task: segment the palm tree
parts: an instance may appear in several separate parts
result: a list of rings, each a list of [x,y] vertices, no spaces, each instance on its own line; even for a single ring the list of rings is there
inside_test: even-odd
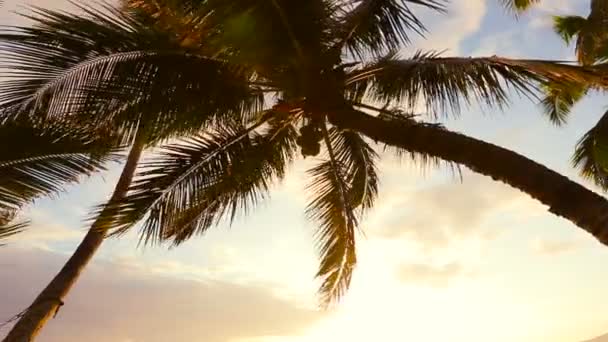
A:
[[[320,292],[324,304],[330,304],[347,290],[356,261],[355,233],[362,215],[373,206],[378,185],[376,144],[390,145],[422,162],[442,160],[463,165],[521,190],[547,205],[552,213],[565,217],[608,245],[608,202],[598,194],[518,154],[426,122],[411,113],[421,102],[432,116],[455,111],[473,100],[493,106],[506,106],[510,88],[529,95],[537,95],[537,87],[548,84],[573,84],[582,87],[606,87],[600,67],[580,67],[546,61],[484,57],[476,58],[444,57],[432,52],[416,52],[405,58],[394,52],[409,42],[411,32],[424,33],[425,29],[413,10],[417,5],[444,13],[442,0],[272,1],[247,0],[163,1],[130,0],[120,10],[106,6],[101,10],[82,6],[83,16],[38,9],[33,17],[37,24],[33,27],[15,27],[0,36],[3,47],[2,66],[10,70],[13,79],[0,85],[0,102],[3,108],[1,122],[36,119],[44,129],[58,122],[79,128],[96,138],[110,132],[111,147],[128,145],[126,162],[111,199],[99,211],[91,229],[70,260],[21,317],[4,341],[30,341],[63,303],[63,299],[106,236],[120,234],[142,221],[142,240],[177,244],[216,225],[220,221],[254,209],[257,202],[266,197],[271,186],[282,178],[299,150],[304,157],[321,155],[319,164],[309,171],[312,197],[306,214],[320,225],[316,235],[321,258],[318,276],[322,281]],[[32,194],[39,195],[55,192],[64,181],[52,172],[40,172],[25,180],[34,184],[41,178],[52,180],[58,187]],[[140,162],[145,147],[159,146],[158,150]],[[18,205],[31,201],[32,196],[22,196]]]
[[[608,46],[608,2],[601,0],[590,0],[590,13],[587,18],[580,16],[558,16],[554,18],[555,29],[562,38],[568,43],[577,36],[576,45],[576,49],[579,62],[584,65],[589,65],[606,58]]]
[[[106,6],[103,10],[81,7],[90,16],[85,18],[69,16],[64,13],[36,9],[36,27],[17,27],[7,30],[0,38],[4,44],[2,60],[10,78],[0,85],[0,120],[3,130],[12,134],[1,136],[9,141],[14,136],[26,142],[18,151],[4,150],[0,164],[0,208],[13,216],[16,210],[37,196],[58,193],[66,183],[78,180],[78,176],[101,170],[108,159],[110,150],[117,147],[128,149],[123,169],[110,200],[115,202],[126,194],[143,150],[168,139],[201,131],[207,124],[237,117],[257,108],[261,93],[247,86],[247,74],[228,68],[225,64],[212,59],[202,60],[181,47],[180,42],[166,32],[158,31],[140,16],[124,15],[117,10]],[[103,219],[110,209],[105,206],[74,254],[58,274],[34,302],[6,339],[19,341],[32,339],[44,323],[61,305],[65,296],[106,236],[111,223]],[[2,227],[3,236],[9,236],[24,227],[22,223]],[[169,64],[168,56],[183,56],[180,67]],[[145,96],[135,96],[140,90],[145,90]],[[120,93],[115,91],[114,85],[120,85]],[[33,314],[37,321],[28,321]],[[180,98],[173,97],[171,93],[178,93]],[[26,126],[22,122],[36,122]],[[23,331],[23,321],[28,323]],[[139,82],[144,79],[151,84]]]
[[[608,59],[608,5],[607,1],[590,0],[590,13],[587,18],[580,16],[554,16],[554,31],[568,44],[576,38],[576,44],[575,48],[579,63],[583,65],[596,65],[601,68],[605,67],[602,63]],[[573,158],[574,165],[579,168],[583,177],[590,179],[603,189],[608,191],[608,112],[606,112],[592,128],[582,137],[577,145]],[[565,124],[573,106],[594,88],[586,85],[567,83],[560,84],[546,84],[545,89],[545,96],[542,101],[546,113],[554,123],[558,125]]]

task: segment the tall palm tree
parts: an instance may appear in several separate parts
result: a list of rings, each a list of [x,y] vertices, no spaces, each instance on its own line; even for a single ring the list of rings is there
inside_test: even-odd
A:
[[[188,51],[170,32],[159,31],[141,16],[125,15],[116,9],[105,6],[101,11],[86,7],[81,8],[89,16],[81,17],[40,9],[35,10],[36,27],[16,27],[6,30],[0,37],[3,44],[2,67],[9,69],[7,76],[11,78],[0,85],[0,121],[4,130],[26,142],[16,155],[7,149],[0,163],[0,208],[11,214],[37,196],[55,193],[82,174],[100,170],[108,156],[107,152],[99,154],[92,147],[114,148],[126,146],[127,153],[123,169],[110,200],[116,201],[125,195],[144,149],[174,137],[198,132],[211,123],[236,119],[251,110],[257,112],[262,94],[246,83],[250,76],[213,59],[202,59]],[[102,219],[110,210],[105,206],[72,257],[29,308],[21,320],[9,335],[6,340],[30,340],[61,304],[65,296],[106,236],[111,223]],[[15,224],[3,227],[4,237],[14,233],[24,225]],[[169,56],[181,56],[180,65],[172,65]],[[18,125],[34,131],[24,133],[14,127]],[[93,140],[95,146],[89,146],[82,139]],[[24,126],[19,123],[31,121],[37,123]],[[115,92],[114,85],[120,85],[120,92]],[[38,140],[28,140],[31,135]],[[84,135],[75,134],[79,129]]]
[[[362,215],[373,206],[378,187],[376,144],[390,145],[422,162],[441,160],[457,163],[521,190],[547,205],[552,213],[563,216],[608,245],[608,202],[603,197],[516,153],[425,122],[410,113],[422,102],[431,116],[458,111],[462,105],[476,100],[496,107],[506,105],[510,89],[536,96],[537,87],[548,84],[573,84],[583,87],[607,87],[598,67],[580,67],[546,61],[482,57],[476,58],[444,57],[432,52],[415,52],[405,58],[394,52],[408,44],[412,32],[425,33],[425,28],[414,12],[417,6],[445,12],[443,0],[316,0],[312,1],[260,0],[149,1],[131,0],[118,10],[107,6],[101,11],[82,6],[83,16],[38,9],[34,16],[36,27],[15,27],[0,36],[4,55],[1,60],[14,79],[0,85],[3,122],[28,119],[48,125],[58,122],[79,127],[97,137],[112,131],[117,146],[128,145],[129,152],[113,196],[99,211],[90,231],[66,265],[25,312],[4,341],[30,341],[56,310],[107,234],[121,234],[140,221],[143,241],[177,244],[216,225],[221,220],[252,210],[276,181],[281,180],[299,150],[304,157],[321,155],[319,164],[309,171],[312,197],[307,209],[308,216],[320,225],[316,235],[321,258],[318,276],[322,281],[320,291],[323,302],[328,305],[347,290],[356,261],[355,233]],[[139,162],[145,147],[161,145],[160,150]],[[37,175],[56,179],[52,172]]]

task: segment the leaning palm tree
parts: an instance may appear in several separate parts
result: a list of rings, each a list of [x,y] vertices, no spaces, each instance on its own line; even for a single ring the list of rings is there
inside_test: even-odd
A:
[[[258,102],[263,94],[247,84],[247,73],[231,69],[223,63],[209,59],[205,61],[186,51],[170,32],[159,31],[146,17],[121,14],[118,10],[106,6],[100,10],[81,6],[87,17],[73,17],[64,13],[35,9],[37,26],[7,28],[2,35],[2,66],[9,70],[6,75],[9,79],[0,85],[0,127],[7,142],[27,142],[15,150],[4,150],[0,159],[0,208],[8,219],[13,217],[18,209],[38,196],[57,193],[68,183],[78,181],[83,175],[102,170],[114,150],[121,147],[127,151],[123,169],[111,198],[114,202],[125,195],[144,149],[174,137],[201,131],[206,125],[227,119],[236,120],[250,110],[258,111]],[[25,335],[18,324],[6,340],[30,340],[53,311],[60,306],[64,297],[107,234],[110,224],[102,218],[109,210],[105,207],[70,260],[43,292],[23,314],[22,322],[35,314],[39,320],[26,328]],[[5,238],[25,227],[23,223],[9,224],[0,221],[4,225],[0,231]],[[180,66],[171,66],[158,50],[185,57]],[[151,83],[128,84],[134,77]],[[114,91],[113,85],[120,85],[120,93]],[[145,89],[144,97],[138,93]]]
[[[524,191],[548,206],[551,212],[570,220],[608,245],[608,200],[580,185],[516,153],[446,129],[412,113],[422,105],[430,117],[458,112],[462,105],[475,101],[498,107],[507,105],[510,90],[533,96],[546,84],[572,84],[584,87],[607,87],[599,67],[580,67],[548,61],[511,59],[496,57],[443,57],[433,52],[411,52],[408,58],[395,52],[408,44],[412,32],[422,34],[426,30],[414,12],[418,6],[444,13],[443,0],[287,1],[234,0],[159,1],[131,0],[118,9],[106,5],[101,11],[82,6],[83,16],[38,9],[32,18],[37,24],[33,27],[13,27],[0,36],[3,47],[2,67],[10,70],[13,79],[0,85],[1,123],[34,119],[45,127],[57,122],[78,127],[96,137],[110,131],[115,139],[111,146],[129,146],[124,168],[110,201],[100,208],[88,234],[69,261],[22,315],[4,341],[30,341],[62,304],[65,296],[106,236],[124,233],[140,221],[143,241],[177,244],[243,212],[250,211],[284,175],[299,152],[303,157],[320,155],[318,164],[309,171],[311,199],[306,214],[320,225],[316,235],[320,255],[321,298],[326,305],[340,297],[348,287],[356,261],[355,236],[362,215],[373,206],[378,186],[376,144],[388,145],[420,162],[446,161],[459,164]],[[144,148],[159,147],[140,162]],[[37,177],[55,180],[53,172],[41,172]],[[32,196],[24,196],[19,204],[29,202]]]

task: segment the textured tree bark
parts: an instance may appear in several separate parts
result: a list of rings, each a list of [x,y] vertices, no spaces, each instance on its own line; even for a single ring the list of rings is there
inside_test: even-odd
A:
[[[102,243],[110,226],[98,217],[74,253],[59,272],[22,315],[3,341],[8,342],[29,342],[34,340],[43,326],[55,315],[63,304],[63,300],[77,280],[82,272]],[[125,196],[131,183],[133,177],[144,146],[142,139],[136,139],[130,151],[125,165],[109,202],[118,200]],[[104,210],[108,210],[108,205]]]
[[[414,124],[399,120],[381,118],[368,115],[361,112],[353,111],[340,115],[332,115],[329,120],[338,127],[356,131],[376,141],[410,151],[423,153],[465,166],[471,170],[507,184],[524,192],[546,205],[551,213],[567,219],[594,236],[603,244],[608,245],[608,200],[564,176],[534,161],[507,149],[432,125]]]

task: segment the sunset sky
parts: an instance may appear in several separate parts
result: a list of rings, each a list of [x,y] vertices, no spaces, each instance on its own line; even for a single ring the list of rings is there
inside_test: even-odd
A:
[[[138,247],[136,230],[124,238],[108,240],[66,301],[57,318],[51,321],[40,337],[41,342],[74,342],[78,341],[129,342],[197,341],[214,342],[365,342],[371,341],[456,342],[579,342],[608,332],[608,249],[569,222],[551,215],[543,206],[517,191],[463,169],[462,182],[446,168],[424,170],[408,162],[386,157],[381,164],[382,184],[376,207],[363,222],[364,236],[358,237],[359,261],[350,292],[332,310],[317,311],[315,271],[318,261],[311,238],[315,227],[303,217],[308,194],[304,191],[306,163],[298,163],[287,178],[258,209],[229,227],[224,225],[177,248]],[[115,169],[72,188],[58,200],[41,200],[24,214],[33,221],[29,231],[11,240],[9,245],[0,249],[0,322],[25,308],[63,264],[84,234],[89,210],[107,198],[119,171]],[[419,49],[447,50],[446,55],[523,57],[573,60],[572,47],[565,47],[551,29],[551,14],[587,14],[589,0],[549,0],[517,20],[500,8],[498,0],[452,0],[449,15],[422,14],[430,30],[427,41],[416,40],[405,56]],[[513,98],[513,105],[503,112],[474,107],[464,110],[460,118],[442,119],[447,127],[514,150],[584,183],[569,164],[575,143],[608,107],[608,97],[595,95],[577,105],[567,127],[555,127],[543,117],[537,104],[526,99]],[[21,20],[9,13],[26,3],[15,0],[6,0],[0,11],[0,24],[15,24]],[[37,0],[34,4],[47,8],[68,8],[65,1]]]

